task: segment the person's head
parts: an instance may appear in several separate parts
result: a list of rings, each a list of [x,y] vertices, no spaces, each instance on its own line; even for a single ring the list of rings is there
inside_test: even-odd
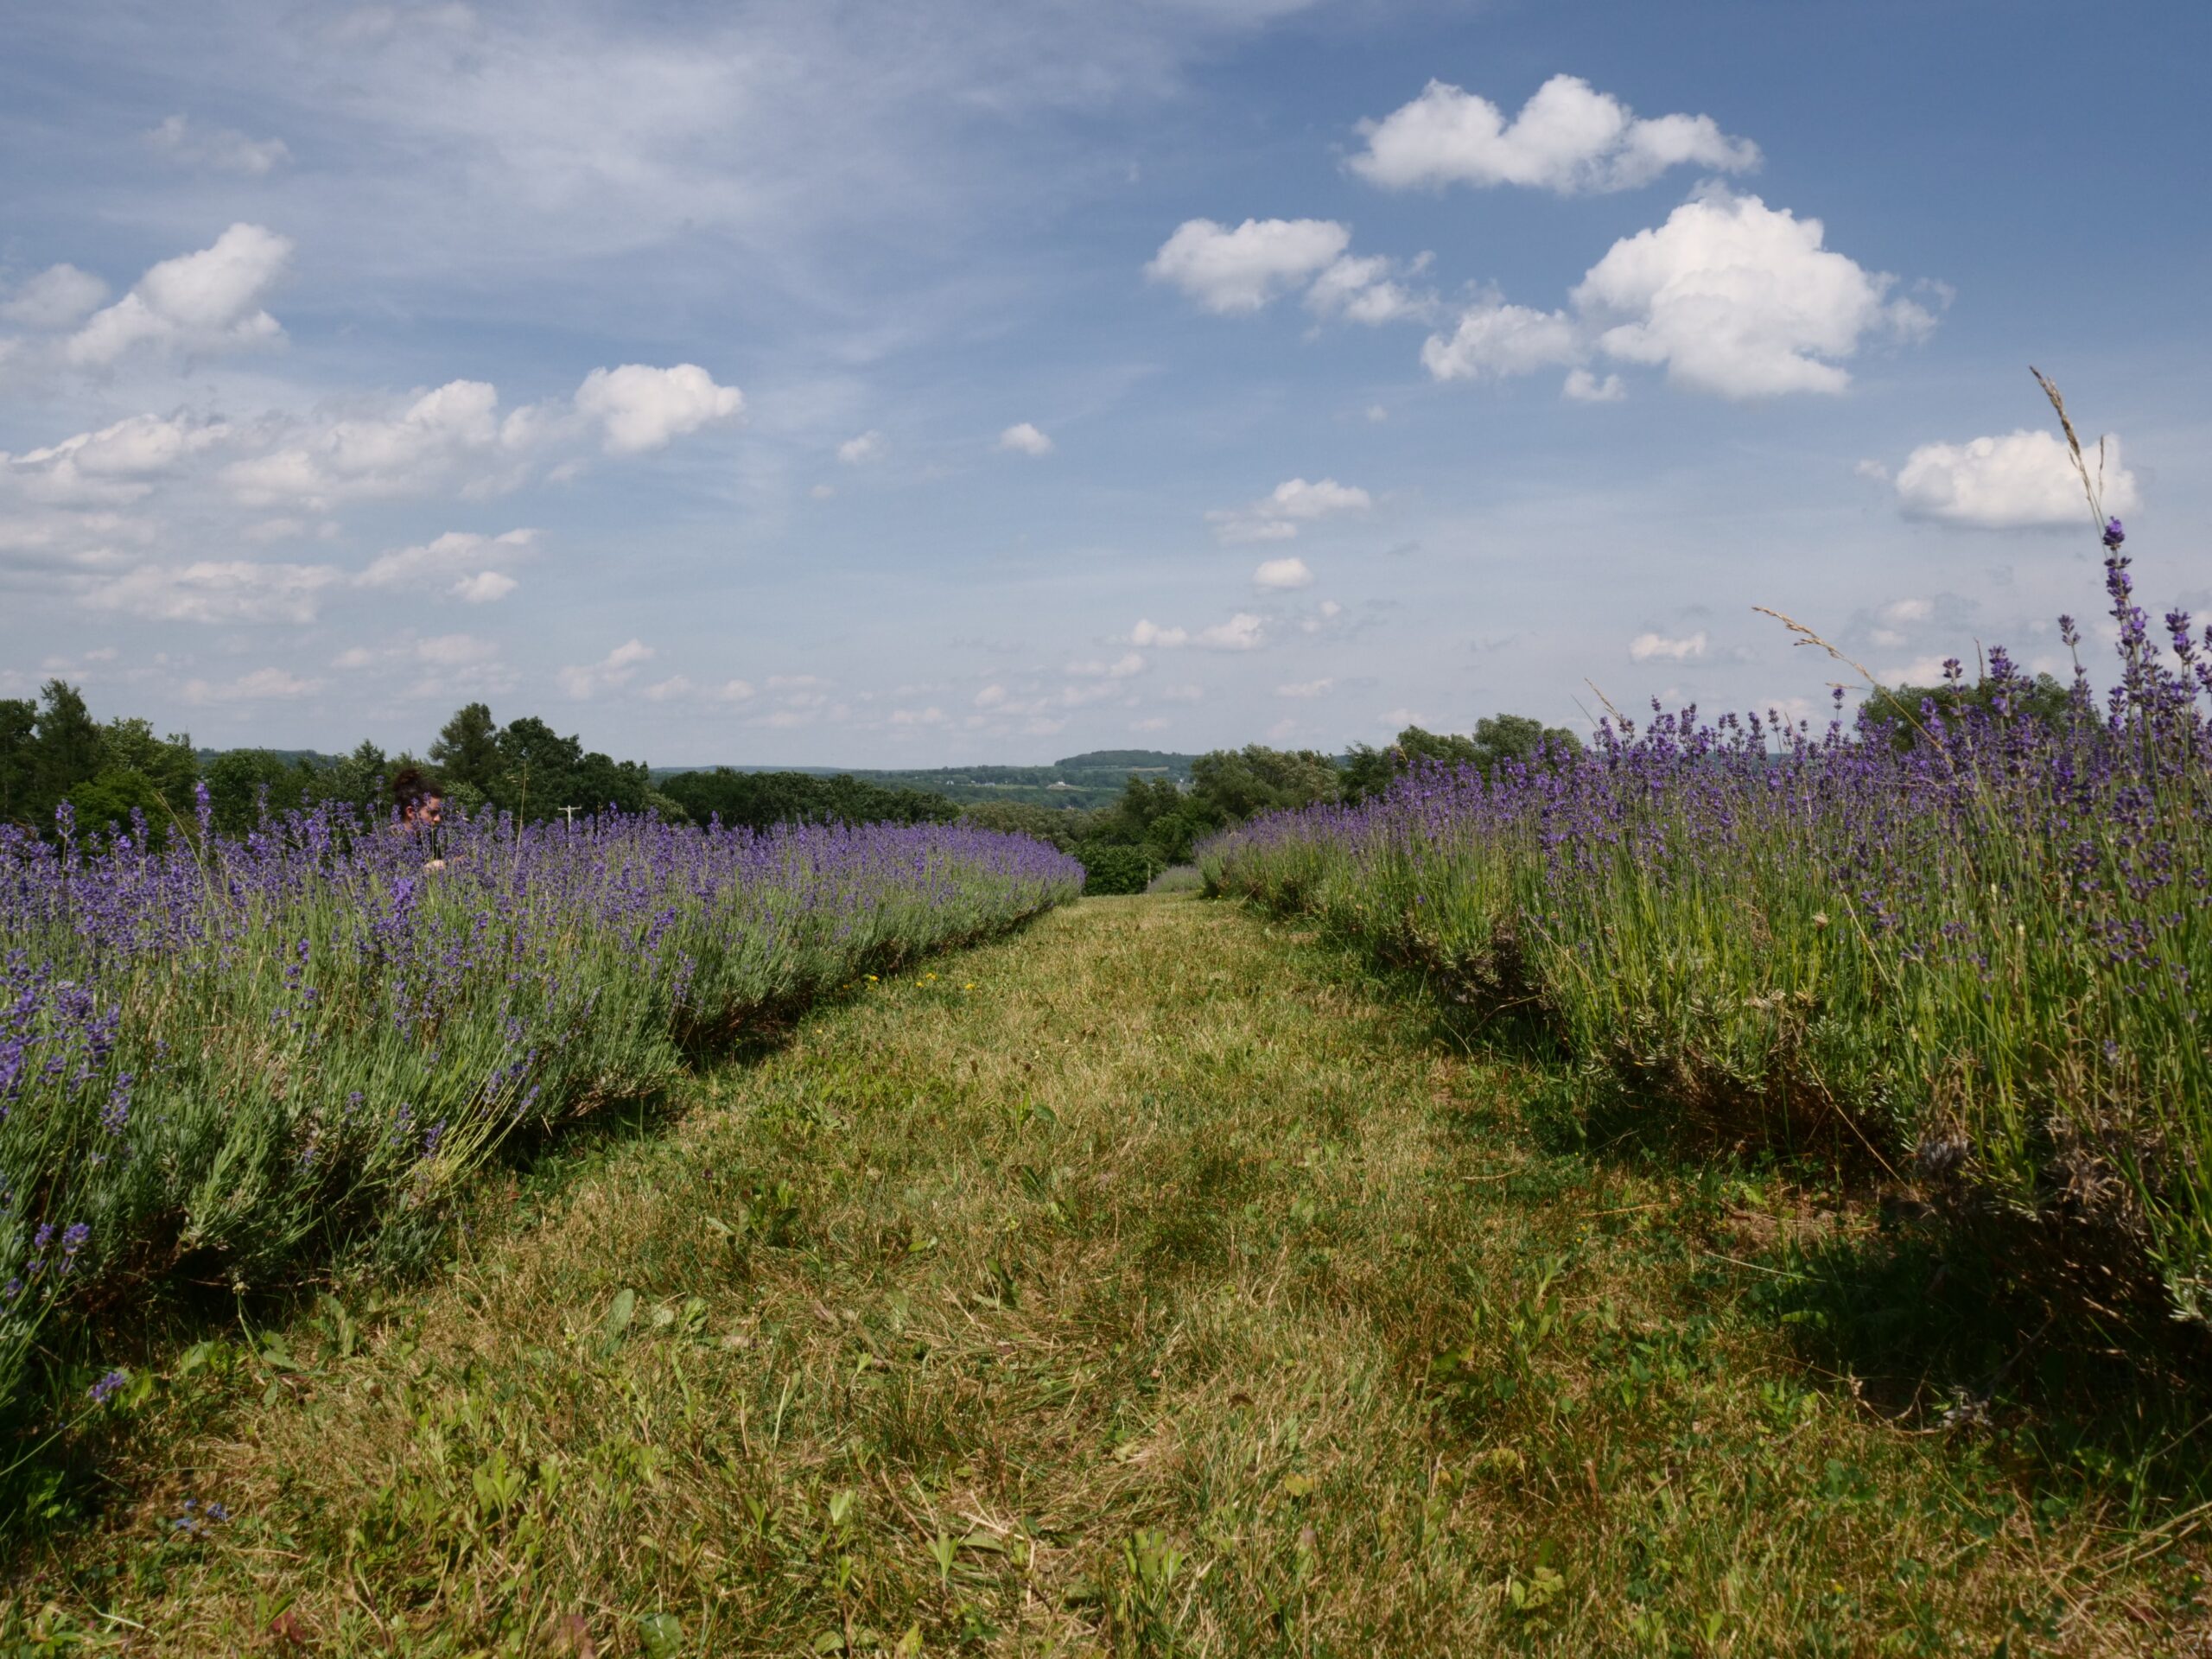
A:
[[[415,766],[404,767],[391,780],[391,791],[403,823],[435,825],[442,821],[442,798],[432,783]]]

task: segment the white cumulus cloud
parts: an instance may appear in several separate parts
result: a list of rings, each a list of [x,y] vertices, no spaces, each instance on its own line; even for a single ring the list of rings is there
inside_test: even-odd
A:
[[[197,678],[188,681],[182,690],[186,701],[197,704],[294,700],[310,696],[321,688],[321,681],[302,677],[276,667],[264,667],[228,682],[214,683]]]
[[[1570,294],[1567,308],[1547,312],[1484,296],[1463,312],[1452,332],[1432,334],[1423,346],[1422,362],[1439,381],[1516,375],[1550,366],[1570,367],[1565,395],[1586,401],[1614,401],[1626,393],[1614,375],[1599,378],[1585,366],[1596,356],[1664,368],[1674,384],[1732,399],[1846,390],[1851,376],[1840,364],[1870,339],[1918,339],[1934,327],[1934,315],[1912,300],[1889,297],[1896,281],[1825,246],[1822,223],[1715,188],[1702,191],[1674,211],[1664,224],[1617,241]]]
[[[1264,625],[1261,618],[1249,613],[1236,613],[1225,622],[1196,632],[1191,638],[1191,645],[1205,649],[1241,652],[1256,649],[1264,644]]]
[[[28,499],[56,505],[116,505],[139,499],[153,487],[151,480],[173,471],[188,457],[223,442],[232,429],[220,422],[200,422],[187,416],[164,417],[149,414],[132,416],[18,456],[0,452],[0,467]]]
[[[1306,304],[1319,315],[1340,315],[1351,321],[1373,325],[1433,317],[1439,305],[1434,293],[1410,289],[1397,280],[1399,265],[1386,256],[1354,257],[1347,254],[1334,260],[1315,277],[1306,296]],[[1431,256],[1422,253],[1406,270],[1412,274],[1427,269]]]
[[[597,663],[578,666],[563,666],[556,677],[565,692],[573,699],[588,700],[601,690],[621,686],[634,677],[639,665],[657,656],[655,649],[633,638],[614,648]]]
[[[234,433],[237,446],[250,452],[224,468],[220,478],[242,504],[259,510],[300,505],[320,513],[340,500],[421,494],[453,487],[471,499],[502,493],[523,484],[537,460],[551,458],[597,434],[607,453],[623,456],[648,451],[742,410],[742,395],[734,387],[721,387],[695,365],[664,369],[632,365],[591,372],[567,406],[556,399],[502,410],[498,388],[484,381],[458,380],[411,394],[397,415],[377,413],[373,404],[344,412],[270,417]],[[572,454],[546,474],[547,482],[563,482],[581,470],[582,458]]]
[[[34,275],[19,284],[4,302],[0,302],[0,320],[37,329],[50,330],[72,327],[99,306],[108,295],[108,285],[101,277],[67,264],[58,264]]]
[[[1336,683],[1332,678],[1324,677],[1311,681],[1278,685],[1274,691],[1277,696],[1292,699],[1313,699],[1325,695]]]
[[[2022,429],[2002,436],[1983,436],[1959,444],[1931,442],[1915,448],[1897,472],[1894,486],[1901,510],[1910,516],[1968,528],[2002,529],[2082,524],[2088,512],[2084,489],[2064,443],[2047,431]],[[2101,494],[2107,511],[2123,515],[2140,506],[2140,493],[2135,476],[2120,464],[2118,438],[2103,439]],[[2089,443],[2083,451],[2094,478],[2099,474],[2098,446]]]
[[[666,369],[636,364],[593,370],[575,392],[573,404],[581,415],[601,423],[604,449],[610,454],[632,454],[662,448],[675,437],[690,435],[709,423],[737,416],[744,406],[739,389],[718,385],[702,367],[685,362]]]
[[[454,583],[449,591],[453,596],[468,603],[486,603],[496,601],[512,594],[519,585],[516,578],[499,571],[484,570],[462,578]]]
[[[754,687],[743,679],[734,678],[715,685],[699,685],[684,675],[678,674],[641,689],[640,696],[652,702],[702,702],[714,703],[740,703],[752,700],[757,694]]]
[[[1570,371],[1562,386],[1562,394],[1570,400],[1592,403],[1612,403],[1624,400],[1627,394],[1619,375],[1609,373],[1600,379],[1586,369],[1579,367]]]
[[[1433,378],[1440,381],[1522,374],[1575,361],[1587,352],[1577,323],[1561,312],[1546,312],[1493,301],[1480,303],[1463,312],[1452,334],[1431,335],[1424,344],[1421,359]]]
[[[1314,580],[1312,571],[1300,558],[1291,556],[1264,561],[1255,568],[1253,579],[1255,587],[1262,589],[1278,590],[1293,589],[1309,586]]]
[[[1300,525],[1336,513],[1365,511],[1372,506],[1372,498],[1364,488],[1343,485],[1330,477],[1311,481],[1298,476],[1279,485],[1267,496],[1241,509],[1210,511],[1206,517],[1216,527],[1217,538],[1225,544],[1287,539],[1297,536]]]
[[[1453,86],[1433,79],[1420,96],[1380,120],[1363,121],[1358,128],[1368,146],[1349,163],[1360,176],[1385,188],[1518,185],[1567,194],[1623,190],[1645,185],[1675,166],[1695,165],[1713,171],[1739,172],[1757,168],[1761,157],[1756,143],[1725,135],[1711,116],[1674,114],[1643,120],[1618,99],[1597,91],[1580,77],[1560,73],[1543,83],[1510,123],[1498,105]]]
[[[872,429],[842,442],[836,449],[837,459],[846,465],[859,465],[872,461],[880,457],[884,448],[884,442],[880,432]]]
[[[1024,422],[1007,427],[1000,435],[997,443],[998,449],[1020,453],[1033,457],[1040,457],[1051,453],[1054,447],[1052,440],[1032,423]]]
[[[345,578],[335,567],[238,561],[199,561],[177,567],[143,564],[93,588],[86,601],[95,609],[118,611],[156,620],[216,623],[310,623],[315,620],[321,595]]]
[[[505,597],[518,585],[507,569],[532,553],[538,532],[531,529],[517,529],[495,537],[467,532],[448,532],[426,543],[401,548],[381,554],[357,578],[359,586],[374,588],[400,588],[418,594],[440,593],[473,603],[490,602]]]
[[[1654,632],[1646,632],[1638,635],[1629,644],[1629,653],[1632,660],[1641,662],[1656,659],[1679,662],[1704,657],[1707,645],[1707,634],[1700,630],[1684,638],[1670,638]]]
[[[113,364],[137,346],[203,353],[270,344],[283,338],[283,328],[263,307],[286,270],[294,247],[290,239],[257,225],[234,223],[209,248],[156,264],[122,300],[94,314],[67,343],[66,357],[81,366],[101,367]]]
[[[1141,672],[1147,661],[1139,652],[1130,652],[1110,662],[1091,660],[1069,663],[1065,671],[1071,677],[1082,678],[1126,679]]]
[[[1132,629],[1129,642],[1141,648],[1174,649],[1188,646],[1220,651],[1247,651],[1258,648],[1265,643],[1265,624],[1259,616],[1239,612],[1223,623],[1193,632],[1179,626],[1164,627],[1143,619]]]
[[[1283,292],[1308,280],[1332,264],[1349,246],[1350,231],[1343,225],[1329,220],[1247,219],[1232,230],[1211,219],[1193,219],[1179,226],[1145,268],[1147,277],[1174,285],[1210,311],[1230,315],[1255,312]]]
[[[525,410],[499,421],[497,389],[485,382],[456,380],[420,395],[396,418],[315,418],[276,428],[265,453],[231,464],[221,475],[240,501],[257,509],[298,500],[320,512],[335,499],[413,493],[437,487],[469,464],[506,455],[535,435]]]
[[[1832,359],[1849,358],[1866,338],[1887,334],[1913,339],[1933,327],[1934,317],[1911,301],[1885,297],[1895,280],[1825,247],[1822,223],[1767,207],[1758,198],[1713,189],[1677,207],[1664,224],[1617,242],[1572,293],[1573,302],[1595,328],[1598,348],[1620,360],[1662,366],[1676,384],[1734,399],[1798,392],[1840,392],[1850,375]]]

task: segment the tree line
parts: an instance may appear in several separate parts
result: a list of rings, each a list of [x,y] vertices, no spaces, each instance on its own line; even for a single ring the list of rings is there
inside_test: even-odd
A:
[[[158,736],[142,717],[95,721],[79,690],[57,678],[46,683],[38,699],[0,699],[0,820],[49,831],[64,804],[88,834],[141,818],[153,841],[195,821],[197,787],[205,783],[216,830],[243,834],[270,815],[336,804],[378,817],[391,808],[391,781],[411,767],[460,808],[508,811],[525,819],[548,818],[564,809],[659,810],[681,817],[683,809],[655,793],[643,762],[618,762],[530,715],[499,727],[483,703],[470,703],[448,721],[425,755],[391,754],[368,741],[340,757],[306,756],[247,747],[202,758],[186,734]]]
[[[1492,769],[1578,752],[1581,741],[1570,731],[1507,713],[1478,721],[1470,734],[1439,734],[1408,726],[1389,746],[1355,745],[1343,756],[1252,745],[1198,757],[1186,786],[1166,778],[1128,777],[1117,799],[1090,811],[996,801],[963,806],[933,791],[853,778],[715,768],[656,779],[644,761],[618,761],[531,715],[501,725],[482,702],[457,709],[422,755],[386,753],[372,741],[335,758],[238,748],[203,759],[185,734],[158,734],[144,718],[94,719],[79,690],[54,678],[33,699],[0,699],[0,820],[50,832],[65,802],[85,833],[141,820],[153,842],[194,821],[196,786],[205,782],[216,830],[239,835],[273,815],[335,803],[375,817],[391,810],[391,780],[412,767],[454,807],[538,822],[571,810],[652,812],[675,822],[756,828],[791,822],[967,822],[1030,835],[1068,851],[1084,864],[1092,893],[1137,892],[1162,870],[1187,862],[1198,841],[1262,811],[1373,798],[1409,769],[1427,764]],[[1977,705],[1981,686],[1877,688],[1860,719],[1867,740],[1910,745],[1921,728],[1905,715],[1929,702],[1948,715]],[[2058,719],[2066,705],[2066,690],[2044,676],[2013,695],[2034,717]]]
[[[1072,854],[1087,869],[1086,893],[1138,893],[1164,870],[1189,862],[1198,842],[1262,812],[1336,802],[1357,803],[1384,792],[1397,778],[1423,764],[1473,767],[1485,773],[1507,762],[1535,763],[1581,751],[1581,742],[1573,732],[1524,716],[1502,714],[1478,721],[1472,734],[1435,734],[1411,725],[1387,747],[1357,744],[1341,758],[1311,750],[1281,750],[1258,745],[1209,753],[1194,760],[1187,790],[1165,779],[1130,777],[1115,804],[1087,813],[1009,804],[970,805],[963,815],[972,822],[1033,835]]]
[[[473,702],[454,712],[422,755],[387,753],[370,741],[337,757],[243,747],[203,757],[184,733],[158,736],[144,718],[94,719],[79,690],[57,678],[46,683],[37,699],[0,699],[0,820],[52,834],[64,804],[86,835],[143,822],[147,839],[158,846],[176,829],[195,825],[198,787],[207,786],[214,830],[236,836],[251,830],[269,817],[335,804],[377,817],[392,810],[392,781],[410,771],[454,809],[540,821],[569,812],[654,812],[671,821],[763,828],[778,822],[950,822],[961,810],[941,796],[842,777],[715,771],[677,774],[657,783],[645,761],[613,760],[531,715],[500,725],[485,703]]]

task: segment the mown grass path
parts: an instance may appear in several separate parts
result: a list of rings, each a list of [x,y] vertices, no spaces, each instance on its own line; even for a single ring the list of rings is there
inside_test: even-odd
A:
[[[1741,1184],[1543,1151],[1521,1120],[1531,1078],[1456,1054],[1336,958],[1230,906],[1178,897],[1083,902],[1013,940],[948,959],[811,1016],[781,1052],[703,1076],[655,1133],[608,1142],[482,1208],[458,1262],[383,1310],[334,1307],[163,1396],[107,1525],[20,1564],[15,1635],[74,1630],[98,1648],[150,1653],[730,1654],[860,1651],[1026,1654],[2175,1653],[2196,1629],[2192,1552],[2119,1531],[2096,1503],[2037,1506],[1988,1436],[1904,1433],[1793,1357],[1764,1287],[1791,1269],[1745,1232]]]

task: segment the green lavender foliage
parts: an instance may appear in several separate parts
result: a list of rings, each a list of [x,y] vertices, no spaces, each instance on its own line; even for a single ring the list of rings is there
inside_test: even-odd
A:
[[[56,840],[0,828],[0,1411],[19,1393],[37,1346],[67,1348],[83,1313],[176,1282],[277,1288],[397,1229],[416,1230],[500,1143],[518,1132],[547,1133],[606,1101],[652,1095],[695,1052],[764,1032],[865,972],[1001,931],[1077,893],[1080,867],[1033,841],[951,825],[821,827],[706,833],[639,815],[524,826],[490,816],[420,830],[325,810],[271,821],[243,840],[214,833],[204,795],[200,830],[156,852],[124,835],[86,846],[64,812]]]
[[[1307,913],[1485,1008],[1531,1014],[1617,1098],[1649,1101],[1706,1129],[1870,1164],[1960,1220],[2028,1241],[2020,1266],[2040,1252],[2090,1306],[2137,1287],[2183,1319],[2212,1325],[2212,1035],[2205,1027],[2212,982],[2212,640],[2174,611],[2159,641],[2135,603],[2116,521],[2106,533],[2120,682],[2101,700],[2079,672],[2063,711],[1999,649],[1974,695],[1869,712],[1856,728],[1661,713],[1640,732],[1608,721],[1596,751],[1493,771],[1427,767],[1369,804],[1262,819],[1201,849],[1211,888]]]

